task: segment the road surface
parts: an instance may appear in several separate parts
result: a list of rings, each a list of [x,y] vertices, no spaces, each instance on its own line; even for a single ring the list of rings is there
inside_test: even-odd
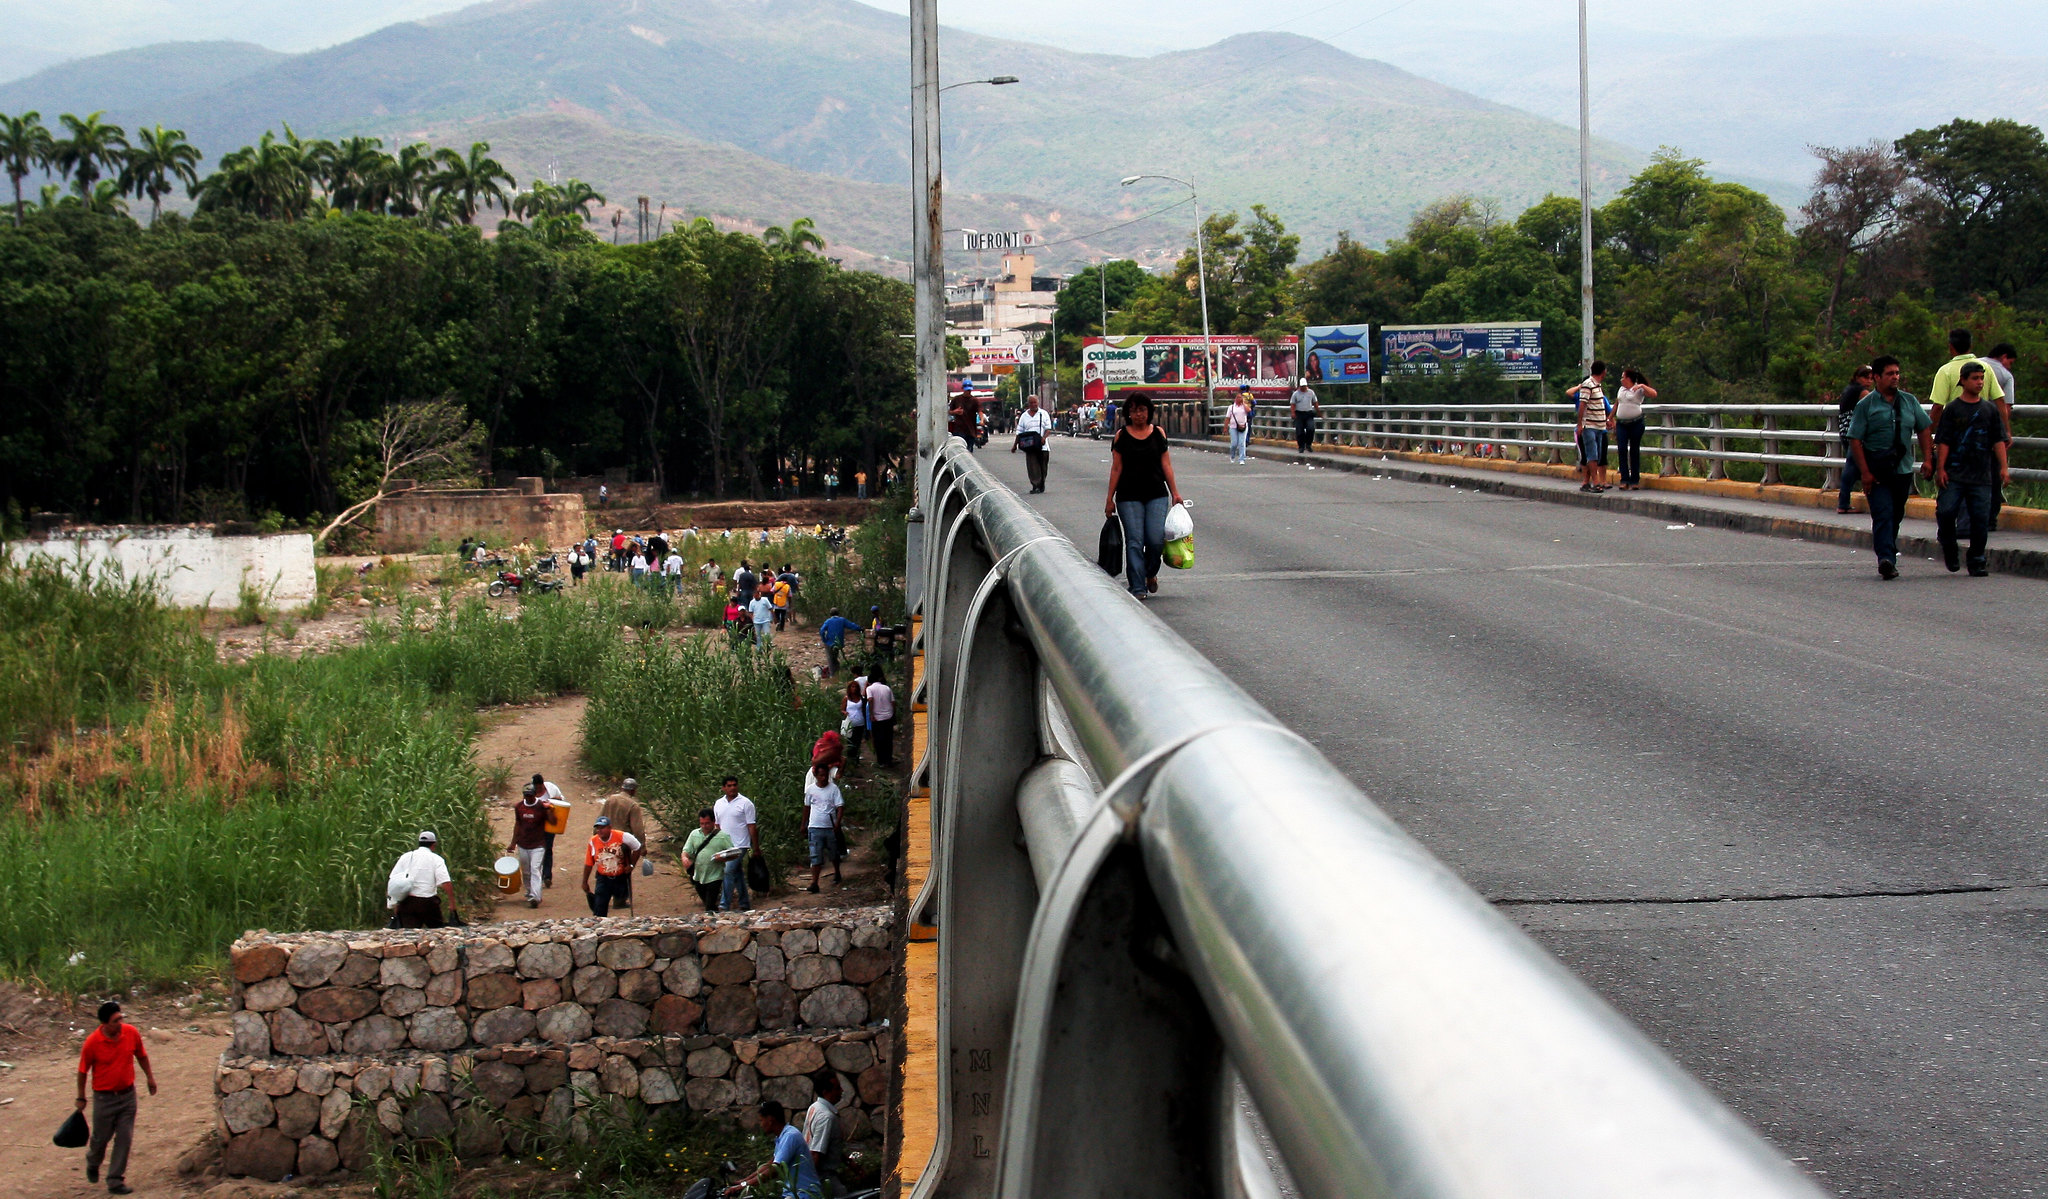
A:
[[[2041,717],[2048,675],[2048,583],[1948,575],[1936,562],[1906,561],[1902,580],[1881,584],[1869,553],[1274,462],[1232,466],[1222,454],[1183,449],[1173,455],[1197,522],[1198,568],[1165,572],[1151,609],[1326,755],[1377,802],[1833,1192],[1845,1196],[2021,1196],[2048,1192],[2048,1037],[2042,996],[2048,974],[2048,734]],[[1102,517],[1109,443],[1054,438],[1047,495],[1025,496],[1092,556]],[[979,458],[1023,494],[1023,460],[998,437]]]

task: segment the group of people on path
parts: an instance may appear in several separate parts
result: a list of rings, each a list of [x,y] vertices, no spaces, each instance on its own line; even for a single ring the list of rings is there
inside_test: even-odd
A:
[[[801,575],[788,562],[776,573],[764,561],[758,574],[750,560],[743,559],[733,572],[727,589],[723,619],[735,649],[745,642],[750,628],[754,647],[764,653],[771,648],[774,634],[786,629],[791,603],[802,583]],[[699,574],[715,584],[721,573],[715,562],[708,559]]]

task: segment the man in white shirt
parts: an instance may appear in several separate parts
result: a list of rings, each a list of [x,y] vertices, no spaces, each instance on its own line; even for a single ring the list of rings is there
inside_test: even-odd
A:
[[[571,806],[558,786],[544,779],[541,773],[536,772],[530,779],[537,797],[552,807],[567,808]],[[548,831],[545,835],[545,849],[542,865],[543,888],[552,888],[555,870],[554,857],[554,845],[556,834]]]
[[[872,669],[866,688],[870,735],[876,750],[877,763],[884,767],[893,767],[894,693],[886,682],[883,666],[878,662]]]
[[[838,847],[844,798],[834,778],[834,768],[820,763],[812,766],[804,777],[804,801],[808,812],[807,835],[811,876],[808,893],[817,894],[822,866],[828,862],[832,863],[836,883],[841,882]]]
[[[435,851],[438,836],[430,829],[419,833],[418,848],[399,856],[387,883],[387,907],[393,911],[392,927],[407,928],[439,928],[444,926],[442,899],[447,898],[450,912],[453,912],[452,881],[444,861]]]
[[[1046,473],[1049,460],[1049,439],[1053,425],[1050,415],[1042,410],[1037,394],[1026,397],[1026,409],[1016,419],[1013,452],[1021,451],[1025,454],[1031,494],[1045,492]]]
[[[841,1165],[843,1142],[839,1129],[837,1106],[843,1092],[836,1071],[829,1069],[820,1070],[813,1078],[816,1097],[804,1115],[802,1129],[807,1149],[826,1193],[831,1193]]]
[[[1319,399],[1304,377],[1298,381],[1298,386],[1289,396],[1295,427],[1298,452],[1306,454],[1314,443],[1316,418],[1319,413]]]
[[[721,907],[727,911],[750,910],[751,903],[745,868],[758,838],[758,819],[755,804],[740,792],[737,776],[727,775],[723,781],[723,795],[713,803],[714,818],[720,829],[730,837],[734,846],[745,851],[726,861],[721,892]]]
[[[767,594],[757,594],[747,605],[752,620],[756,647],[764,652],[771,647],[773,633],[774,607],[772,599]]]
[[[662,565],[668,591],[680,595],[682,584],[683,560],[679,553],[672,548]]]

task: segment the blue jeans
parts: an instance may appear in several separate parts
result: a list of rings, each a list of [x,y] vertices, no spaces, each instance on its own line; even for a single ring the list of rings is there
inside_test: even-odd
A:
[[[721,907],[727,911],[749,910],[752,906],[746,876],[745,863],[748,855],[743,854],[725,861],[721,895]]]
[[[630,887],[630,877],[611,877],[599,874],[592,878],[592,891],[587,897],[592,914],[601,917],[607,916],[612,902],[621,900],[628,894]]]
[[[1171,506],[1170,495],[1143,501],[1117,501],[1116,505],[1125,540],[1127,585],[1134,596],[1148,594],[1147,580],[1156,576],[1160,569],[1165,539],[1164,528],[1166,516]]]
[[[1946,546],[1958,541],[1958,512],[1966,516],[1969,547],[1967,561],[1973,569],[1985,566],[1988,535],[1995,489],[1992,484],[1968,484],[1952,482],[1941,489],[1937,502],[1937,521],[1940,541]]]
[[[1907,500],[1914,492],[1912,473],[1896,473],[1870,490],[1869,497],[1873,534],[1873,548],[1880,562],[1896,562],[1898,554],[1897,536]]]
[[[1233,427],[1230,431],[1230,455],[1233,462],[1244,462],[1247,455],[1248,429]]]
[[[1602,429],[1584,428],[1579,432],[1579,446],[1582,464],[1596,464],[1604,466],[1607,450],[1607,430]]]
[[[1840,477],[1840,489],[1838,501],[1838,510],[1848,510],[1852,508],[1852,497],[1858,489],[1861,477],[1855,454],[1846,441],[1842,444],[1845,460]]]

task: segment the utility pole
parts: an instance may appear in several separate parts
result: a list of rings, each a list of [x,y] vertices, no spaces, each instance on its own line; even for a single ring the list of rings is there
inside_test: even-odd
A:
[[[913,177],[920,187],[919,225],[914,231],[913,273],[917,404],[917,459],[908,539],[907,602],[914,609],[923,599],[925,558],[927,547],[925,513],[930,502],[931,473],[936,451],[945,439],[945,309],[940,132],[939,31],[936,0],[910,0],[913,77],[912,136]]]
[[[1106,339],[1109,335],[1107,324],[1106,283],[1106,260],[1097,264],[1100,289],[1101,317],[1102,336]]]
[[[1593,224],[1590,175],[1590,120],[1587,0],[1578,0],[1579,69],[1581,236],[1582,370],[1588,369],[1595,355],[1593,258]]]

